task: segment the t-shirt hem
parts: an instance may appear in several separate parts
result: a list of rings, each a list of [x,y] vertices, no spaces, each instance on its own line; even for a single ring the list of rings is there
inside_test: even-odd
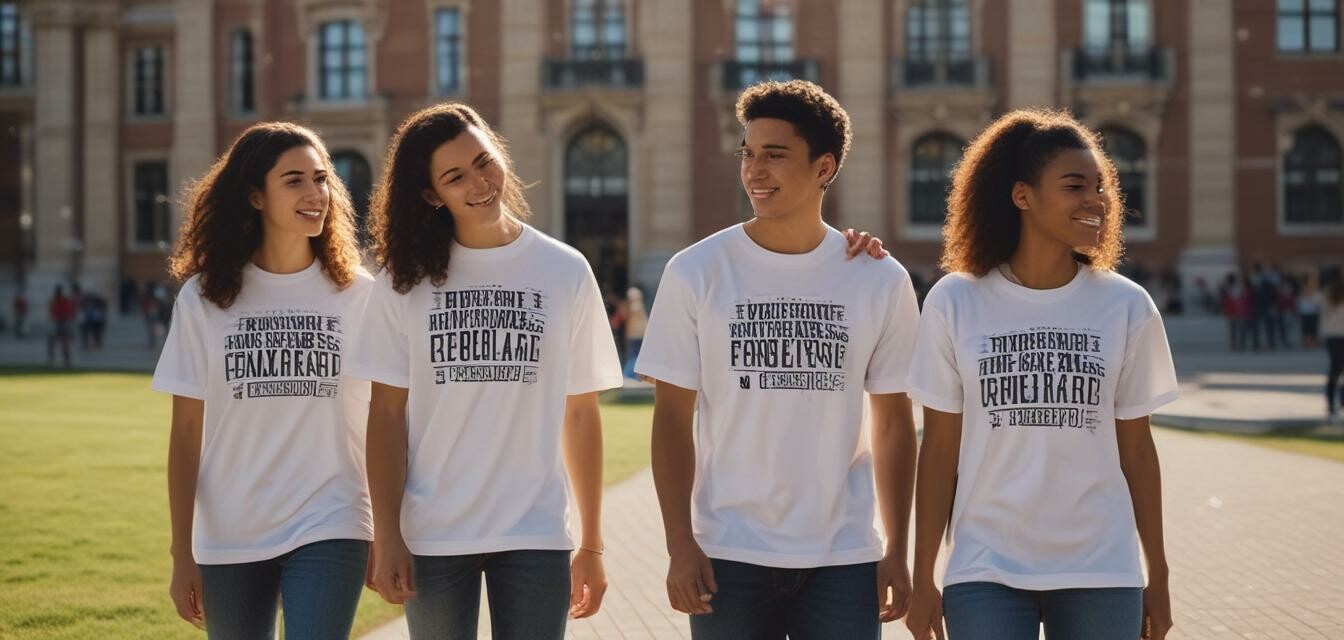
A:
[[[281,544],[263,548],[233,549],[203,549],[198,547],[193,549],[193,556],[198,564],[208,565],[249,563],[272,559],[305,545],[328,540],[349,539],[372,541],[373,537],[372,525],[346,524],[315,527]]]
[[[873,380],[865,382],[865,391],[871,394],[886,394],[905,393],[910,390],[910,386],[905,378],[887,378],[885,379]]]
[[[1037,591],[1080,588],[1142,588],[1146,586],[1143,575],[1131,573],[1092,573],[1031,575],[1013,574],[997,571],[978,571],[959,574],[948,573],[944,580],[945,587],[955,584],[975,582],[990,582],[1018,589]]]
[[[365,363],[353,361],[347,364],[347,372],[352,377],[401,388],[410,388],[410,376],[381,370]]]
[[[1143,417],[1151,414],[1157,409],[1175,400],[1179,394],[1179,390],[1172,390],[1144,403],[1116,409],[1115,414],[1116,419],[1121,420],[1128,420]]]
[[[567,395],[575,395],[588,393],[596,391],[602,391],[621,387],[624,383],[623,377],[619,375],[609,375],[600,377],[571,381],[567,390]]]
[[[879,546],[867,547],[853,550],[833,551],[817,554],[787,554],[702,544],[701,547],[707,556],[715,559],[746,563],[761,566],[786,569],[804,569],[831,566],[848,565],[879,561],[883,556],[883,549]]]
[[[511,536],[478,540],[454,541],[406,540],[407,549],[415,556],[454,556],[520,550],[560,550],[573,551],[574,545],[568,536]]]
[[[699,373],[691,373],[677,370],[657,364],[637,364],[636,369],[637,373],[648,377],[684,388],[694,390],[700,390]]]
[[[202,400],[206,399],[206,390],[203,386],[195,385],[181,381],[159,378],[153,378],[151,384],[151,389],[161,392]]]
[[[918,387],[911,387],[908,393],[915,401],[924,406],[946,413],[963,413],[963,403],[960,401],[955,401],[951,399]]]

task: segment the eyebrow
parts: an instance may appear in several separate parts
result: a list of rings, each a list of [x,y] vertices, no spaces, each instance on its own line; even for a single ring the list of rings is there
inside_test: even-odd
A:
[[[1087,177],[1080,173],[1069,173],[1059,177],[1060,180],[1069,179],[1076,179],[1087,180]]]
[[[764,149],[771,149],[784,150],[786,151],[791,150],[789,146],[777,144],[765,144],[761,146]],[[743,148],[747,148],[747,145],[744,139],[740,146]]]
[[[281,174],[281,178],[293,175],[301,176],[305,175],[303,171],[295,169],[296,170],[287,171]],[[325,169],[318,169],[313,172],[316,174],[321,174],[325,173]]]
[[[475,165],[480,163],[480,161],[490,153],[487,151],[483,151],[474,158],[471,164]],[[457,167],[452,167],[441,173],[439,177],[441,179],[451,173],[457,171],[461,171],[461,169]]]

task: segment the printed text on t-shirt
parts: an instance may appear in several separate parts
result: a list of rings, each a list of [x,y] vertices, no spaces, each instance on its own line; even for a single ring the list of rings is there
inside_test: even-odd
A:
[[[739,388],[839,391],[846,389],[844,367],[849,338],[845,306],[828,300],[781,296],[744,299],[734,304],[729,325],[731,369],[738,374]]]
[[[546,295],[536,290],[515,290],[483,286],[459,290],[434,291],[428,318],[429,360],[435,371],[435,384],[455,382],[536,382],[546,321],[545,309]]]
[[[1105,369],[1099,334],[1095,331],[1041,327],[1029,330],[987,335],[982,338],[977,367],[981,404],[988,412],[991,429],[1034,426],[1042,427],[1095,429],[1099,422],[1099,411],[1090,407],[1100,406]]]

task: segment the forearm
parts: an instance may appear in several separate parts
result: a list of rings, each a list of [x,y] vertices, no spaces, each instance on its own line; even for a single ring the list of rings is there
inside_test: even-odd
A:
[[[1149,577],[1164,577],[1168,571],[1164,543],[1160,465],[1156,449],[1150,436],[1142,439],[1127,451],[1122,450],[1121,464],[1130,492],[1138,532],[1148,567]]]
[[[374,412],[371,407],[366,438],[366,467],[375,528],[375,539],[387,536],[400,536],[400,520],[401,504],[405,487],[407,460],[407,441],[405,425],[404,408],[399,411],[391,408]]]
[[[582,529],[581,548],[600,551],[604,548],[601,524],[601,512],[603,461],[603,443],[601,417],[595,393],[569,397],[563,429],[562,443],[564,461],[580,514]]]
[[[173,422],[170,434],[169,453],[167,464],[171,533],[171,552],[174,556],[190,558],[191,554],[195,495],[197,490],[203,416],[203,403],[198,400],[174,397]]]
[[[915,504],[915,557],[913,569],[913,579],[916,584],[933,581],[933,574],[944,533],[947,527],[955,491],[960,442],[960,414],[943,414],[925,409],[924,442],[919,452]],[[941,433],[952,430],[956,433]]]
[[[695,469],[695,453],[691,425],[693,418],[691,413],[677,408],[655,405],[652,432],[652,466],[655,485],[660,505],[668,545],[693,539],[690,509]]]
[[[909,400],[903,395],[889,403],[873,402],[873,460],[878,502],[887,539],[887,554],[895,554],[904,563],[909,546],[909,525],[915,485],[917,443],[914,423]]]

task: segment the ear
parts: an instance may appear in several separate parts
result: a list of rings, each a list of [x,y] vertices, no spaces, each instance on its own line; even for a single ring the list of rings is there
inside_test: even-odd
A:
[[[820,181],[820,186],[824,188],[828,186],[833,180],[836,174],[838,167],[835,157],[831,153],[827,153],[817,159],[817,176]]]
[[[259,191],[255,189],[250,191],[248,199],[250,205],[258,211],[262,211],[264,204],[264,195]]]
[[[1011,198],[1014,205],[1018,209],[1023,211],[1030,210],[1031,206],[1031,198],[1030,187],[1025,182],[1019,181],[1014,184],[1011,194]]]
[[[441,207],[444,203],[438,196],[433,189],[424,189],[422,192],[422,198],[430,207],[435,208]]]

